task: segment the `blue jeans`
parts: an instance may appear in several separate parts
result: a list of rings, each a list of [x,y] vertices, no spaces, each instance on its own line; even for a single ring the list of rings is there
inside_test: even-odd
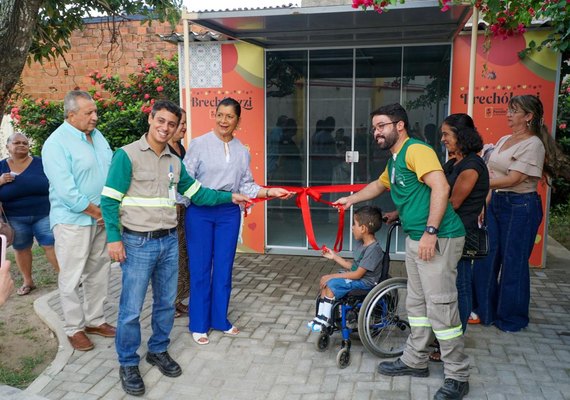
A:
[[[361,280],[356,280],[341,278],[334,278],[327,281],[327,286],[333,293],[336,299],[338,300],[342,298],[353,289],[372,289],[373,285],[369,283],[364,282]]]
[[[473,268],[473,278],[476,304],[475,309],[483,324],[494,324],[503,331],[516,332],[526,327],[529,322],[530,286],[529,258],[533,249],[537,232],[543,215],[540,197],[536,192],[524,194],[519,194],[511,192],[493,192],[488,209],[489,253],[485,259],[477,260]]]
[[[469,316],[472,309],[472,299],[473,295],[472,290],[472,261],[463,257],[457,264],[457,277],[456,281],[458,296],[458,309],[463,331],[465,333]]]
[[[174,303],[177,288],[178,266],[178,244],[177,231],[157,239],[149,239],[124,232],[122,238],[126,253],[126,260],[121,264],[122,274],[122,283],[115,343],[120,366],[138,366],[140,358],[137,352],[141,342],[140,316],[149,282],[152,282],[153,299],[151,324],[152,334],[148,342],[148,352],[159,353],[166,351],[170,341],[169,336],[173,326],[175,310]]]

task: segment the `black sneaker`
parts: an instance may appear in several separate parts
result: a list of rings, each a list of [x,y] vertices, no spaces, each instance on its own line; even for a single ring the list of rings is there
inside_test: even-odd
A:
[[[120,378],[123,390],[130,395],[137,396],[142,396],[145,392],[145,386],[141,376],[139,370],[138,366],[125,366],[127,367],[120,366]]]
[[[148,352],[146,356],[146,360],[149,364],[154,365],[158,367],[162,374],[168,377],[177,377],[181,375],[182,371],[180,365],[171,358],[168,352],[158,353],[154,353]]]
[[[414,368],[407,366],[399,357],[396,361],[390,362],[383,362],[379,364],[378,369],[378,373],[389,376],[402,376],[406,375],[416,377],[429,377],[429,368]]]
[[[443,385],[436,393],[433,400],[460,400],[469,393],[469,382],[464,382],[458,381],[450,378],[446,378]]]

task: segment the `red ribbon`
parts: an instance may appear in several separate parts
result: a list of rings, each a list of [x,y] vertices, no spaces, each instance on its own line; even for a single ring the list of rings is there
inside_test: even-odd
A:
[[[318,246],[316,241],[311,216],[309,204],[309,197],[315,201],[326,204],[332,207],[337,208],[338,212],[338,225],[336,238],[334,246],[334,251],[339,253],[342,249],[343,241],[344,219],[345,211],[343,207],[335,206],[332,202],[322,199],[322,194],[326,193],[351,192],[357,192],[364,188],[367,184],[348,184],[346,185],[331,185],[325,186],[303,187],[281,186],[283,188],[291,192],[295,192],[297,196],[296,199],[296,204],[301,210],[306,233],[309,243],[314,250],[320,250],[325,248],[325,246]],[[251,204],[273,199],[275,198],[255,198],[251,200]],[[245,215],[247,218],[247,206]]]

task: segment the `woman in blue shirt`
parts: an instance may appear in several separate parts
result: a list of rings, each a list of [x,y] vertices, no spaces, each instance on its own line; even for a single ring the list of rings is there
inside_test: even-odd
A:
[[[21,133],[15,133],[8,138],[7,145],[9,157],[0,161],[0,200],[8,221],[15,232],[13,247],[15,252],[16,262],[23,276],[23,284],[17,291],[17,295],[26,295],[36,288],[32,275],[32,246],[34,237],[44,249],[48,260],[57,272],[59,267],[54,250],[54,238],[49,226],[49,217],[50,205],[48,196],[49,184],[47,177],[44,173],[41,159],[29,155],[29,139]]]

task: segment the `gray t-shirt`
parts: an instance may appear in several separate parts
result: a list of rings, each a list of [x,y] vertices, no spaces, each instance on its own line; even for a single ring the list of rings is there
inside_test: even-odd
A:
[[[354,270],[358,267],[366,268],[366,273],[360,280],[373,286],[377,284],[380,278],[382,271],[381,261],[382,261],[384,253],[378,240],[366,246],[364,246],[362,241],[355,241],[354,258],[353,268]]]

